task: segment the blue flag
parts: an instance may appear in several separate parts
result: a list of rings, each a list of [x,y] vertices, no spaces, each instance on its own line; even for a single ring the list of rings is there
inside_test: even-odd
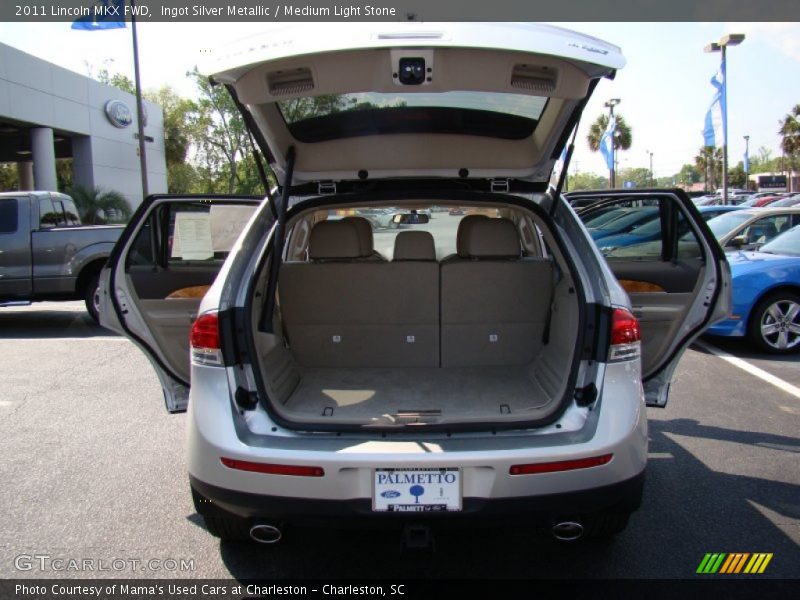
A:
[[[127,27],[124,20],[125,0],[96,0],[93,5],[89,7],[90,14],[76,19],[72,24],[71,29],[88,30],[98,30],[122,28]]]
[[[607,166],[609,170],[614,170],[614,135],[616,131],[616,116],[611,116],[608,122],[606,129],[601,137],[599,146],[600,150],[606,161]]]
[[[743,159],[743,167],[745,172],[749,172],[749,152],[747,148],[746,148]]]
[[[715,147],[713,146],[721,147],[727,138],[727,133],[724,129],[726,124],[726,67],[725,62],[723,59],[719,71],[709,80],[716,90],[705,117],[705,121],[703,133],[705,146]]]

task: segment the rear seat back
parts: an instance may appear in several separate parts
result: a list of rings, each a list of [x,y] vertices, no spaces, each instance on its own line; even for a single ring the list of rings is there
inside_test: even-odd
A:
[[[465,366],[520,365],[530,362],[540,349],[553,295],[553,268],[550,260],[521,258],[519,239],[516,228],[510,220],[498,218],[475,219],[470,226],[470,233],[459,256],[441,265],[441,367]]]
[[[393,258],[394,261],[436,261],[435,241],[431,233],[424,231],[407,231],[398,233],[395,239]]]
[[[391,263],[360,260],[364,251],[355,226],[346,219],[341,221],[324,221],[316,225],[310,235],[309,254],[312,262],[286,263],[280,269],[279,290],[280,304],[285,331],[293,354],[300,364],[309,367],[436,367],[439,359],[439,319],[438,315],[439,275],[438,263],[417,261]]]

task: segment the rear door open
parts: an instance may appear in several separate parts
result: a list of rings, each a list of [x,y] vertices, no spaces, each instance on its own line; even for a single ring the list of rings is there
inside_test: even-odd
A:
[[[203,297],[213,283],[240,234],[261,203],[261,198],[248,196],[151,196],[138,209],[121,237],[101,274],[100,285],[100,321],[102,325],[131,339],[144,353],[155,369],[163,389],[168,412],[181,412],[186,409],[190,379],[189,334]]]
[[[616,190],[612,191],[570,193],[570,201],[578,199],[584,207],[578,213],[619,282],[630,298],[634,314],[640,322],[642,341],[642,370],[647,404],[653,406],[666,406],[671,378],[682,353],[708,326],[727,317],[730,309],[730,270],[723,251],[688,196],[681,190],[654,190],[638,192]],[[634,228],[630,227],[632,213],[645,215]],[[620,216],[608,219],[616,211]]]

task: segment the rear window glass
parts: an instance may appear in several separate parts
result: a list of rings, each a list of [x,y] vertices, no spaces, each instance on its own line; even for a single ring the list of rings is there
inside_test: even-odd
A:
[[[5,233],[13,233],[17,231],[18,211],[17,199],[11,198],[7,198],[5,199],[0,199],[0,234]]]
[[[354,216],[365,218],[372,226],[374,250],[377,254],[388,260],[393,259],[395,240],[398,234],[404,231],[427,231],[433,236],[437,260],[456,253],[456,240],[459,223],[465,216],[479,214],[493,219],[502,215],[496,208],[445,206],[433,206],[424,208],[412,209],[395,207],[373,208],[369,207],[326,211],[319,216],[328,220],[337,220]],[[396,222],[395,215],[409,215],[413,213],[427,216],[427,222],[418,222],[414,219],[404,218],[402,223]]]
[[[49,198],[42,198],[40,201],[40,227],[44,229],[67,225],[67,221],[64,212],[63,205],[59,202],[55,203]]]
[[[454,91],[438,93],[378,93],[374,92],[339,94],[297,98],[278,102],[278,107],[293,136],[302,142],[317,142],[340,138],[382,134],[423,133],[460,134],[515,139],[523,139],[532,134],[547,102],[547,97],[491,92]]]

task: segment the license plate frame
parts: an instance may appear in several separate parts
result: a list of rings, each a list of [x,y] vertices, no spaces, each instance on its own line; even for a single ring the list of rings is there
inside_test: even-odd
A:
[[[401,468],[383,467],[372,469],[372,508],[373,512],[396,513],[429,513],[460,512],[463,508],[463,471],[460,467],[426,468],[405,467]]]

